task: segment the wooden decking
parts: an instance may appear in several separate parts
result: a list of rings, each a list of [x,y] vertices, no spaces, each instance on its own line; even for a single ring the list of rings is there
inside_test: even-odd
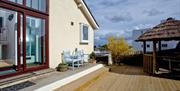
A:
[[[139,67],[129,66],[113,66],[111,70],[111,72],[108,72],[104,75],[103,75],[95,81],[93,83],[89,84],[80,90],[77,91],[180,91],[180,80],[176,80],[163,78],[155,77],[147,75],[143,72],[143,68]],[[77,87],[80,85],[76,84],[76,88]],[[66,87],[72,88],[67,85]],[[61,87],[60,89],[57,91],[61,91]]]
[[[86,88],[85,87],[84,91],[180,91],[180,81],[178,80],[174,80],[170,79],[160,78],[149,76],[143,73],[143,72],[142,68],[137,67],[123,66],[119,66],[121,67],[116,67],[112,68],[112,72],[110,72],[106,75],[100,79],[99,79],[94,83],[90,85]]]

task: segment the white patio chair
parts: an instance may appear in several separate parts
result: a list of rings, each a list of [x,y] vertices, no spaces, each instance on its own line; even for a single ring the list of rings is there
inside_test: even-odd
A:
[[[71,52],[69,50],[65,50],[64,52],[63,50],[63,56],[62,54],[63,58],[63,62],[67,63],[68,64],[72,65],[73,70],[74,70],[75,64],[76,63],[78,63],[77,57],[76,59],[75,56],[71,55]]]
[[[78,57],[76,57],[78,61],[78,67],[82,65],[83,65],[84,61],[84,54],[83,50],[79,49],[78,48],[76,52],[75,50],[75,55]]]

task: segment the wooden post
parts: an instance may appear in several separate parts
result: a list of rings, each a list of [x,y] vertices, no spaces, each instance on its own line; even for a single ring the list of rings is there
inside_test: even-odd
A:
[[[147,72],[146,68],[147,68],[146,62],[146,58],[144,54],[146,54],[146,41],[143,41],[143,71],[146,72]]]
[[[156,41],[153,41],[153,74],[155,74],[156,68]]]
[[[161,41],[159,41],[158,43],[159,53],[161,50]]]
[[[159,41],[158,44],[158,48],[160,50],[158,50],[160,54],[162,49],[161,46],[161,41]],[[159,65],[157,61],[156,64],[156,70],[159,71]]]
[[[146,41],[143,41],[143,52],[145,55],[146,51]]]
[[[112,60],[112,56],[110,52],[108,55],[108,65],[112,65],[113,64]]]

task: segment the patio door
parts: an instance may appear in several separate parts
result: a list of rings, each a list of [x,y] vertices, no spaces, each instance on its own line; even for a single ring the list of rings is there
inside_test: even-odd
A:
[[[46,55],[46,46],[45,26],[46,22],[45,24],[46,19],[41,18],[32,16],[31,15],[27,15],[20,12],[15,11],[2,8],[0,8],[0,76],[16,73],[23,72],[30,70],[39,69],[40,67],[43,68],[47,68]]]
[[[48,36],[49,32],[49,22],[48,1],[50,0],[0,0],[0,79],[2,78],[11,76],[26,72],[31,72],[36,70],[45,69],[49,67],[49,53],[48,49],[49,45],[49,40]]]
[[[37,67],[45,64],[45,20],[41,18],[39,18],[32,16],[28,16],[27,14],[26,19],[26,36],[25,34],[26,38],[26,62],[27,68]]]
[[[21,46],[20,41],[21,41],[20,32],[22,28],[21,21],[22,14],[18,12],[2,8],[0,8],[0,76],[18,72],[21,70],[21,66],[20,51],[21,51],[20,46]]]

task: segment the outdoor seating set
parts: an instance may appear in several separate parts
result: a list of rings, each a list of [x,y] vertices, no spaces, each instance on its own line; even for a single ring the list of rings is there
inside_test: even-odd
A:
[[[72,67],[73,71],[74,69],[74,67],[79,67],[83,65],[84,65],[85,60],[87,60],[89,59],[85,56],[87,55],[83,53],[85,52],[81,49],[77,49],[77,48],[72,52],[69,50],[64,50],[62,54],[63,62],[68,64],[68,65]]]

